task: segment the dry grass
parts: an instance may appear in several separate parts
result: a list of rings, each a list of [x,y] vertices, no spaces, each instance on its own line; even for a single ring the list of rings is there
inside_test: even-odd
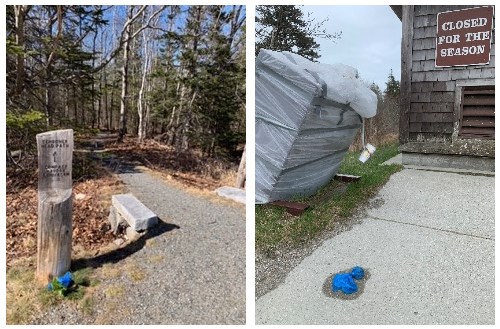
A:
[[[127,187],[123,184],[118,184],[116,185],[104,185],[99,188],[100,195],[101,195],[100,203],[101,207],[105,209],[109,209],[112,204],[111,200],[113,196],[111,195],[128,193],[128,191]]]
[[[140,166],[136,168],[140,169],[140,170],[158,178],[167,184],[183,190],[190,194],[194,196],[201,197],[207,199],[212,202],[239,208],[245,210],[245,205],[235,201],[221,197],[216,194],[214,189],[200,189],[191,185],[182,183],[183,182],[176,179],[169,174],[164,173],[159,171],[150,170],[149,168]],[[234,174],[234,181],[230,184],[221,184],[217,187],[228,186],[233,186],[236,179],[236,172],[232,173],[228,172],[224,177],[232,177]],[[229,183],[230,179],[228,178],[224,180]]]
[[[107,298],[113,298],[122,297],[125,293],[125,286],[121,284],[114,284],[105,289],[105,294]]]
[[[121,276],[124,270],[120,267],[122,266],[117,266],[117,264],[104,264],[101,269],[100,271],[101,275],[102,278],[106,279],[110,279],[117,278]]]
[[[7,324],[30,324],[33,318],[41,313],[49,307],[61,303],[71,303],[83,312],[89,314],[93,312],[93,288],[98,282],[93,275],[92,269],[88,268],[73,272],[73,278],[76,284],[76,288],[65,297],[63,297],[56,293],[48,291],[46,285],[41,284],[35,277],[35,273],[36,267],[34,258],[23,258],[13,263],[7,271],[6,294],[6,319]]]
[[[157,245],[157,243],[155,239],[147,239],[145,243],[146,246],[149,247],[153,247]]]
[[[87,315],[91,315],[94,311],[96,304],[95,306],[95,301],[93,297],[94,296],[88,295],[90,296],[85,296],[81,301],[78,306],[78,309],[83,313]]]
[[[129,308],[123,308],[123,302],[117,299],[117,296],[115,300],[107,301],[105,307],[106,311],[99,314],[95,319],[94,324],[97,325],[111,325],[116,323],[115,315],[118,314],[121,316],[130,316],[133,311]]]
[[[157,264],[163,262],[163,261],[165,258],[164,256],[160,255],[157,255],[153,256],[148,259],[150,263]]]
[[[136,264],[130,264],[132,263],[128,264],[127,264],[125,269],[127,274],[132,281],[137,282],[142,281],[146,276],[143,269]]]
[[[217,163],[207,165],[207,175],[211,177],[216,177],[218,180],[218,186],[234,186],[237,178],[237,172],[238,168],[234,167],[228,170],[224,165]]]
[[[365,143],[369,143],[376,147],[383,145],[385,145],[397,142],[399,138],[399,134],[387,134],[381,135],[377,134],[379,135],[365,136]],[[361,151],[362,147],[361,146],[361,139],[360,134],[359,132],[351,145],[349,149],[349,151]]]
[[[41,312],[43,306],[36,302],[42,290],[41,286],[35,283],[35,271],[33,260],[25,259],[21,262],[16,262],[16,266],[7,271],[6,294],[6,324],[27,324],[34,314]]]

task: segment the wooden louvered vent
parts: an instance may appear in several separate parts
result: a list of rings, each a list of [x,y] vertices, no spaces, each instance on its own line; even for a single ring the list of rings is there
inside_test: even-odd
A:
[[[494,139],[495,127],[495,91],[494,86],[470,86],[468,87],[464,87],[462,95],[462,108],[460,122],[459,137],[468,138]]]

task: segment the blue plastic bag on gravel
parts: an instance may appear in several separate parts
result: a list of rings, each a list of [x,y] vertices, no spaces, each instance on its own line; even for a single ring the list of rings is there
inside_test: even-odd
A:
[[[59,287],[60,284],[60,288],[65,289],[69,288],[73,282],[72,275],[70,272],[66,272],[63,276],[58,277],[54,280],[48,284],[48,290],[51,291],[55,289],[54,285],[57,281]]]
[[[72,276],[70,272],[66,272],[63,276],[58,277],[57,279],[61,285],[65,288],[68,288],[72,283]]]

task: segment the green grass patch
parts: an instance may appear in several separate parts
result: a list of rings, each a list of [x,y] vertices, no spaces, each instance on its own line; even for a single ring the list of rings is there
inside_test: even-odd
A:
[[[357,160],[361,152],[348,152],[345,157],[338,173],[361,176],[360,180],[348,184],[332,180],[315,194],[306,198],[297,198],[296,201],[310,204],[309,208],[300,216],[293,216],[287,213],[283,208],[267,205],[256,205],[256,248],[262,252],[269,252],[284,246],[292,248],[309,241],[323,232],[333,229],[341,220],[352,216],[359,207],[365,204],[368,199],[375,195],[378,190],[389,178],[392,174],[402,169],[401,165],[387,165],[381,166],[380,164],[398,154],[398,147],[395,143],[380,146],[372,157],[364,164]]]
[[[48,291],[47,287],[40,284],[35,277],[34,261],[28,259],[25,263],[20,263],[14,266],[7,271],[6,300],[7,298],[7,324],[29,324],[31,319],[37,314],[48,308],[56,305],[60,303],[78,303],[79,307],[84,313],[92,313],[93,302],[92,297],[87,292],[88,289],[95,286],[99,283],[93,276],[93,268],[85,268],[72,273],[74,284],[65,296],[53,291]]]

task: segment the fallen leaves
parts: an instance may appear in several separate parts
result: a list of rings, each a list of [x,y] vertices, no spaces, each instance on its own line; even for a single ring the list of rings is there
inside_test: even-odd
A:
[[[75,195],[74,199],[78,201],[78,200],[82,200],[85,199],[86,195],[82,193],[79,193],[75,194]]]
[[[176,152],[174,148],[169,146],[164,145],[153,140],[147,140],[138,146],[135,139],[129,138],[125,138],[124,143],[116,143],[112,145],[108,145],[108,150],[123,161],[139,163],[152,170],[158,171],[167,175],[167,179],[173,179],[185,186],[192,187],[202,190],[210,190],[212,191],[221,186],[221,182],[223,177],[232,172],[236,173],[239,162],[231,162],[227,160],[219,158],[210,158],[204,157],[198,150],[190,150],[182,152]]]
[[[73,189],[74,196],[73,205],[73,246],[78,245],[87,250],[96,250],[112,242],[116,238],[110,231],[110,226],[107,219],[109,212],[109,206],[113,190],[121,190],[121,183],[114,176],[108,176],[75,183]],[[38,218],[38,203],[37,188],[32,184],[20,191],[13,191],[7,182],[7,191],[6,205],[7,211],[6,240],[7,248],[6,252],[7,266],[14,260],[23,257],[36,255],[37,224]],[[14,182],[15,178],[9,181]]]

